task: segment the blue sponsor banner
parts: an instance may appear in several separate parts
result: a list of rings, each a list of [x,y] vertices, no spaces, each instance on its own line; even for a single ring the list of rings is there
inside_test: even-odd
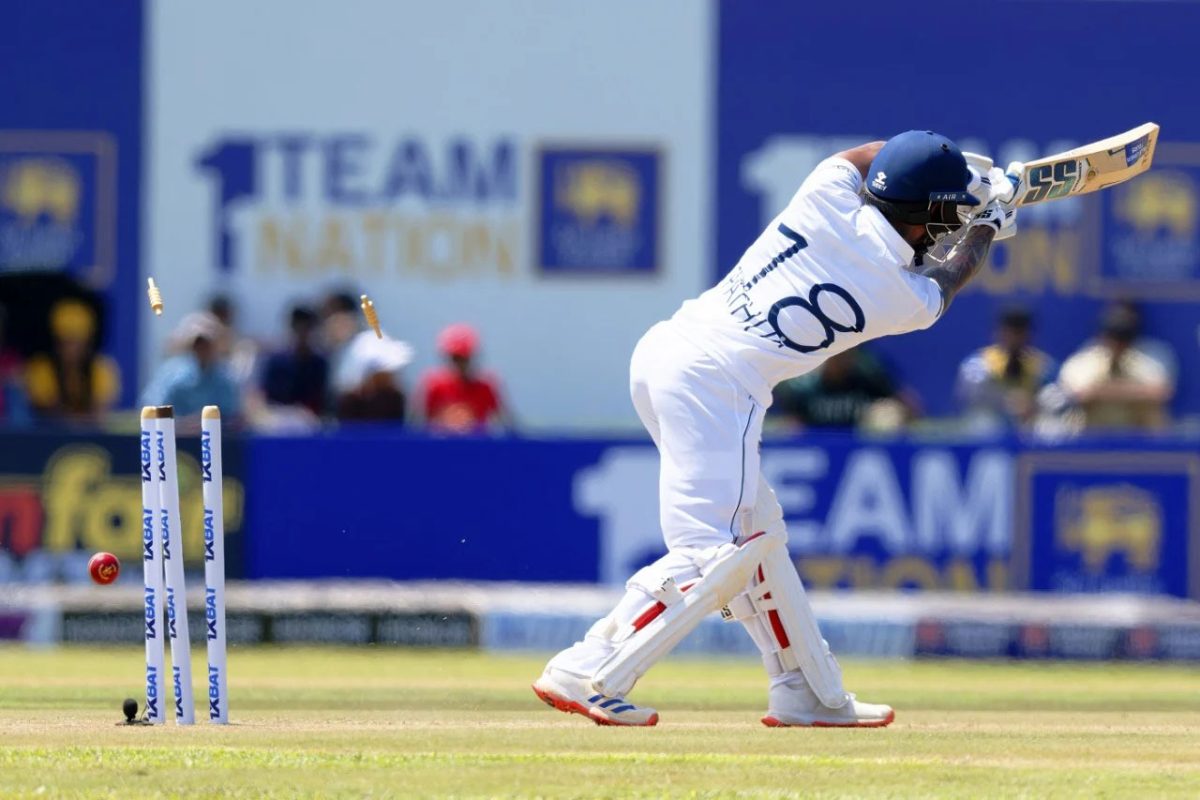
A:
[[[253,440],[246,481],[264,490],[248,493],[246,527],[256,532],[248,541],[247,570],[251,577],[298,578],[333,576],[602,582],[617,584],[665,551],[657,525],[657,454],[650,445],[615,441],[430,439],[378,432],[298,440],[275,438]],[[812,587],[1002,590],[1008,587],[1007,569],[1010,546],[1012,454],[1002,447],[870,445],[849,437],[829,436],[764,448],[763,471],[782,503],[802,575]]]
[[[920,394],[928,412],[938,415],[956,412],[954,364],[991,339],[997,308],[1015,300],[1029,305],[1036,316],[1035,343],[1061,361],[1094,334],[1101,305],[1118,295],[1143,301],[1146,335],[1170,343],[1183,362],[1195,354],[1199,291],[1200,107],[1177,100],[1192,93],[1194,32],[1200,29],[1200,5],[1186,3],[1088,2],[1088,37],[1056,36],[1077,26],[1080,6],[1042,0],[986,6],[936,0],[923,4],[919,16],[900,4],[872,3],[867,14],[859,6],[768,1],[764,3],[719,3],[717,95],[717,250],[712,280],[726,273],[819,160],[843,149],[910,129],[934,129],[1006,166],[1010,160],[1030,160],[1108,137],[1150,120],[1162,125],[1154,170],[1122,188],[1022,209],[1016,238],[996,245],[989,266],[931,330],[879,340],[873,346]],[[999,47],[970,48],[972,75],[1003,75],[985,92],[959,91],[951,103],[936,98],[953,80],[945,29],[927,24],[930,18],[953,18],[961,31],[1002,30],[1010,32]],[[1175,411],[1200,409],[1200,375],[1185,370],[1179,375]],[[1120,54],[1118,58],[1097,60],[1096,53]]]
[[[783,506],[793,556],[807,585],[814,588],[889,588],[983,592],[1032,589],[1051,591],[1122,591],[1189,596],[1199,577],[1193,456],[1186,449],[1108,442],[1032,449],[1011,441],[983,444],[867,441],[848,436],[808,436],[764,445],[761,469]],[[246,459],[247,575],[258,578],[352,577],[597,582],[616,585],[664,551],[657,524],[657,453],[645,443],[608,440],[434,439],[381,431],[367,431],[309,439],[251,439]]]
[[[572,486],[577,474],[602,457],[605,443],[475,439],[429,439],[369,430],[312,439],[267,438],[254,440],[247,462],[247,481],[263,491],[247,494],[247,526],[256,532],[247,542],[247,574],[256,578],[373,577],[400,579],[446,578],[545,581],[596,581],[599,543],[597,521],[576,512]]]
[[[142,580],[143,530],[139,440],[137,436],[71,432],[1,432],[0,437],[0,583],[88,582],[87,559],[96,551],[112,551],[122,562],[121,583],[139,584]],[[179,437],[177,468],[180,489],[182,542],[186,568],[199,570],[203,563],[204,543],[199,442],[192,436]],[[242,478],[242,445],[238,437],[225,437],[223,453],[227,575],[234,580],[242,576],[242,525],[245,490]]]
[[[1012,441],[973,444],[811,435],[764,445],[761,467],[782,505],[797,568],[811,588],[1088,592],[1127,591],[1200,598],[1200,458],[1194,447],[1140,442],[1079,442],[1059,447],[1033,447]],[[619,587],[632,572],[665,552],[658,528],[658,453],[641,441],[495,438],[436,438],[368,428],[309,438],[229,437],[225,443],[224,503],[229,577],[447,579],[602,583]],[[0,435],[0,582],[86,581],[86,559],[95,550],[111,550],[128,565],[139,560],[142,537],[138,439],[128,436],[12,433]],[[183,438],[179,450],[184,555],[193,568],[201,564],[204,538],[198,441]],[[126,569],[121,579],[137,583],[137,570]]]
[[[0,83],[0,275],[36,270],[68,273],[102,294],[106,305],[104,351],[115,356],[123,375],[121,403],[129,405],[137,392],[137,322],[143,300],[138,284],[140,166],[141,162],[143,5],[141,0],[114,0],[100,4],[77,0],[52,3],[9,3],[0,15],[0,22],[9,33],[0,49],[0,72],[9,77]]]
[[[543,146],[538,151],[539,181],[538,265],[546,274],[627,274],[654,273],[659,267],[660,169],[661,154],[656,149],[591,148],[563,146]]]

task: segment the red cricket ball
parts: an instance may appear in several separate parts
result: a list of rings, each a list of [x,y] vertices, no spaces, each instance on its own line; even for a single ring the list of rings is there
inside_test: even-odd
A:
[[[120,563],[116,556],[107,552],[100,552],[93,555],[88,563],[88,570],[93,581],[98,584],[105,585],[112,583],[118,577],[120,570]]]

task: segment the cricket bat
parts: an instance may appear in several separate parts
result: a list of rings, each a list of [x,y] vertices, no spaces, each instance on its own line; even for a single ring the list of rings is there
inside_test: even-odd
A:
[[[1126,181],[1148,170],[1151,165],[1160,128],[1156,123],[1146,123],[1138,127],[1103,140],[1027,163],[1016,184],[1016,203],[1018,207],[1097,191]]]

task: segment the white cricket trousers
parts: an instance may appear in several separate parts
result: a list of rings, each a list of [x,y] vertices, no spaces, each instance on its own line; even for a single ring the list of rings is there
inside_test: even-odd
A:
[[[700,549],[729,543],[739,536],[752,534],[751,523],[759,488],[760,443],[764,410],[738,382],[684,336],[668,321],[653,326],[639,342],[631,360],[631,393],[636,412],[659,450],[661,462],[659,488],[661,530],[669,551],[684,547]]]
[[[640,340],[631,359],[631,394],[636,411],[660,452],[661,464],[659,480],[660,526],[669,554],[635,574],[629,581],[626,594],[609,616],[597,623],[584,639],[553,657],[550,666],[590,678],[616,645],[604,632],[629,626],[655,604],[650,593],[669,577],[681,586],[700,578],[695,556],[699,551],[729,543],[759,530],[783,531],[783,513],[774,493],[761,477],[759,447],[765,408],[703,351],[691,343],[669,320],[653,326]],[[751,630],[757,644],[761,637]]]

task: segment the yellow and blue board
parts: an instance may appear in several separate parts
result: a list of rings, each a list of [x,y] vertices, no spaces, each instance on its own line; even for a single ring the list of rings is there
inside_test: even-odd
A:
[[[654,148],[593,148],[545,146],[538,151],[539,191],[537,238],[537,263],[543,273],[559,275],[582,274],[640,275],[658,272],[660,255],[661,154]]]
[[[1163,594],[1200,599],[1200,456],[1188,452],[1120,451],[1034,452],[1020,456],[1016,479],[1017,514],[1014,535],[1013,570],[1014,586],[1031,590],[1075,593],[1124,592],[1139,594]]]
[[[110,136],[101,132],[0,132],[0,272],[64,271],[92,288],[108,289],[115,274],[116,218],[115,197],[115,148]]]
[[[102,351],[116,359],[123,376],[121,405],[131,405],[138,390],[138,322],[144,308],[139,258],[143,87],[144,4],[139,0],[109,0],[101,4],[82,0],[61,0],[55,3],[7,3],[0,14],[0,25],[20,35],[9,36],[0,50],[0,70],[7,78],[0,82],[0,277],[31,271],[66,273],[100,294],[106,311]]]
[[[1200,299],[1200,144],[1164,143],[1157,154],[1154,168],[1138,178],[1102,193],[1098,197],[1101,226],[1095,237],[1101,244],[1094,287],[1101,296],[1127,296],[1155,300]]]

